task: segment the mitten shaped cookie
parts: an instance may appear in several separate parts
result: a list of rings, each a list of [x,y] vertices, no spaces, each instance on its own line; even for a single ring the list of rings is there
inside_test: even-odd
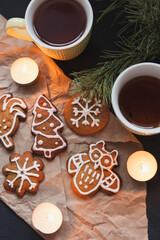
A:
[[[44,166],[43,162],[39,159],[34,159],[32,154],[30,153],[32,152],[27,151],[21,156],[20,154],[16,153],[12,154],[10,157],[10,164],[5,165],[2,170],[2,171],[6,176],[6,178],[3,185],[7,190],[12,191],[16,191],[17,195],[20,197],[22,197],[26,191],[33,193],[37,192],[39,183],[40,180],[41,182],[44,178],[44,175],[42,171],[40,170],[42,170]]]
[[[115,149],[111,152],[106,151],[105,147],[105,143],[104,141],[100,141],[95,144],[91,144],[89,147],[89,153],[83,153],[77,154],[71,157],[68,161],[67,165],[68,173],[73,176],[72,180],[72,184],[71,184],[74,191],[78,194],[82,196],[88,196],[93,194],[98,191],[99,188],[102,188],[102,190],[109,194],[118,192],[120,188],[120,181],[118,177],[112,170],[113,166],[118,165],[117,159],[118,153]]]
[[[44,95],[40,95],[34,107],[34,112],[33,110],[34,117],[32,127],[32,132],[35,136],[34,145],[33,143],[32,150],[33,152],[39,155],[44,155],[45,159],[52,160],[55,156],[56,154],[66,149],[67,145],[66,141],[60,133],[62,132],[64,125],[60,119],[56,114],[57,110],[56,109],[51,103]]]
[[[20,120],[24,120],[26,119],[26,115],[25,113],[27,110],[27,106],[25,102],[20,98],[14,97],[12,97],[12,94],[5,94],[0,97],[0,140],[6,149],[11,150],[14,148],[14,144],[13,140],[11,136],[15,133],[18,128],[19,124],[19,118]]]

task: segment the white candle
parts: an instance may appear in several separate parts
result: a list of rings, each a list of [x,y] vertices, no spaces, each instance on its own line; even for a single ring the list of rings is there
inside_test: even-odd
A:
[[[42,203],[36,207],[33,212],[32,217],[32,222],[34,227],[38,230],[45,234],[51,234],[55,232],[61,227],[63,218],[62,214],[59,208],[53,204],[49,203]]]
[[[27,57],[23,57],[18,59],[14,62],[13,63],[10,70],[11,74],[11,76],[16,83],[23,85],[29,85],[35,82],[37,78],[39,71],[39,69],[37,63],[32,59]]]
[[[134,153],[128,158],[127,165],[127,169],[130,176],[136,180],[141,181],[147,181],[149,180],[156,174],[157,170],[157,162],[153,155],[151,153],[144,151],[138,151]]]

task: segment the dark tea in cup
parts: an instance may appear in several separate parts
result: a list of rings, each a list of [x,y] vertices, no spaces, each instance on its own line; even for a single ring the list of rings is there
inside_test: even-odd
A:
[[[124,70],[117,78],[113,86],[112,91],[112,103],[113,109],[117,117],[125,128],[134,133],[141,135],[151,135],[160,133],[160,64],[149,62],[143,62],[131,66]]]
[[[88,44],[91,36],[93,23],[93,12],[92,7],[89,0],[31,0],[26,9],[25,14],[25,18],[12,18],[7,21],[6,25],[6,29],[7,33],[13,37],[33,41],[42,52],[46,55],[54,59],[61,60],[70,60],[80,55],[84,51]]]
[[[130,80],[125,84],[120,92],[119,97],[119,106],[122,113],[127,120],[133,124],[139,126],[147,128],[154,128],[158,126],[160,126],[160,79],[150,76],[140,76],[134,78]]]
[[[85,31],[87,20],[87,16],[85,11],[78,1],[74,0],[46,0],[39,6],[35,12],[33,22],[35,32],[39,39],[45,43],[52,46],[59,47],[68,45],[73,43],[79,39]]]

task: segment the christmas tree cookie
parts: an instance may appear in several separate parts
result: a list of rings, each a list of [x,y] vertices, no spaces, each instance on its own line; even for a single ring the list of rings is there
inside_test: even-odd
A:
[[[35,136],[34,145],[33,143],[32,150],[33,152],[39,155],[43,155],[46,159],[51,160],[55,157],[56,154],[62,151],[66,148],[67,144],[66,141],[61,134],[61,133],[63,129],[64,125],[60,119],[56,114],[57,110],[51,103],[47,98],[46,96],[42,95],[41,94],[38,98],[36,103],[34,107],[33,114],[34,116],[32,126],[32,132]]]
[[[104,192],[110,194],[117,193],[120,188],[120,182],[119,178],[112,170],[113,166],[118,165],[117,159],[118,153],[115,149],[111,152],[106,151],[105,146],[105,141],[100,141],[95,144],[90,144],[88,153],[80,153],[73,156],[69,159],[67,165],[68,173],[73,176],[72,179],[72,187],[74,191],[78,194],[82,196],[88,196],[93,194],[97,192],[100,187]]]
[[[96,100],[98,99],[94,98],[91,100],[81,96],[77,93],[69,100],[65,106],[64,111],[64,118],[68,126],[76,133],[80,135],[88,135],[93,134],[99,131],[103,128],[104,128],[108,121],[109,117],[109,109],[108,105],[102,105],[102,104],[101,100]]]

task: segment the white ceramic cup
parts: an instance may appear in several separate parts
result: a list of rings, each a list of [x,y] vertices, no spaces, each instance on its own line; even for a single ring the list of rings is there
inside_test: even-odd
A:
[[[87,17],[87,22],[85,30],[81,37],[78,40],[71,44],[66,46],[59,47],[51,46],[43,42],[39,39],[35,33],[33,26],[33,20],[34,14],[37,9],[45,0],[32,0],[29,4],[26,10],[25,17],[25,19],[21,18],[12,18],[7,21],[6,28],[7,33],[12,36],[18,38],[27,40],[32,41],[47,55],[55,59],[60,60],[69,60],[74,58],[81,54],[86,47],[88,43],[90,38],[93,21],[93,11],[91,6],[88,0],[76,0],[83,8],[85,10]]]
[[[152,135],[160,133],[160,127],[150,128],[148,128],[137,126],[134,125],[127,120],[122,113],[119,106],[119,95],[121,91],[121,90],[126,83],[132,79],[139,76],[143,76],[145,75],[154,77],[160,79],[160,65],[155,63],[147,62],[143,62],[145,63],[141,63],[133,65],[130,67],[124,70],[117,78],[113,86],[112,91],[112,97],[111,95],[113,109],[117,117],[125,128],[134,133],[141,135]],[[136,98],[136,94],[135,92],[135,96]]]

